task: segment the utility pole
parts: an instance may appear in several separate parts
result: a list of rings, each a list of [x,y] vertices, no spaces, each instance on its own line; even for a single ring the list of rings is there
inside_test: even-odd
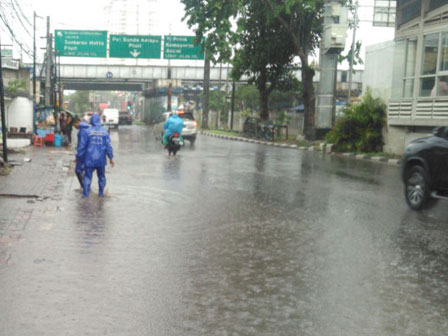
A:
[[[36,81],[36,29],[36,13],[34,10],[33,19],[33,70],[33,134],[36,134],[36,124],[37,120],[36,115],[37,111],[36,110],[37,102]]]
[[[50,33],[50,18],[51,17],[47,16],[47,38],[46,59],[46,70],[45,91],[45,104],[48,108],[51,104],[51,83],[52,61],[52,37]]]
[[[229,113],[228,105],[229,87],[229,63],[227,63],[226,83],[225,86],[225,103],[224,110],[227,117],[227,127],[229,127],[229,120],[230,122]]]
[[[357,0],[355,4],[353,32],[353,38],[351,48],[351,53],[349,70],[348,87],[347,103],[349,104],[351,99],[352,87],[352,77],[353,69],[354,57],[356,41],[356,36],[358,21],[358,10],[359,4],[358,0]]]
[[[220,63],[219,77],[218,90],[218,107],[217,112],[215,125],[215,129],[218,129],[219,127],[220,114],[221,104],[221,88],[222,70],[222,63]]]
[[[232,90],[231,107],[231,116],[230,129],[233,130],[234,117],[234,113],[235,97],[235,81],[233,81],[232,84]]]
[[[6,116],[6,112],[4,94],[3,76],[2,63],[1,41],[0,39],[0,106],[1,118],[2,126],[3,156],[3,160],[5,163],[8,162],[7,149],[7,135]]]
[[[167,107],[167,111],[170,112],[172,111],[172,84],[171,77],[172,79],[171,70],[171,61],[169,58],[168,63],[168,78],[169,82],[168,87]],[[171,36],[171,23],[169,26],[169,36]],[[166,46],[163,47],[166,49]]]
[[[318,137],[333,127],[335,116],[335,96],[337,77],[337,67],[339,54],[345,48],[347,24],[347,8],[343,6],[339,1],[331,0],[325,0],[324,29],[320,49],[320,66],[321,70],[318,88],[316,112],[316,128],[319,130]]]
[[[208,51],[206,49],[205,54],[204,75],[203,96],[203,103],[202,124],[202,128],[204,129],[208,129],[209,105],[210,73],[210,60]]]

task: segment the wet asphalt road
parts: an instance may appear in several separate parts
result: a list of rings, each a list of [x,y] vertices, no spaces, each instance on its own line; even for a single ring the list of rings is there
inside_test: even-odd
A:
[[[200,137],[195,147],[186,146],[176,158],[168,157],[146,128],[134,126],[111,132],[116,156],[116,167],[108,170],[108,196],[104,201],[97,198],[97,186],[90,200],[81,200],[75,177],[69,176],[64,184],[64,198],[35,204],[36,209],[27,228],[16,242],[1,241],[11,252],[11,260],[0,265],[0,335],[347,335],[446,335],[448,331],[448,203],[439,203],[434,208],[421,213],[410,211],[404,203],[398,168],[315,153]],[[24,202],[18,199],[0,202],[0,212],[11,202]]]

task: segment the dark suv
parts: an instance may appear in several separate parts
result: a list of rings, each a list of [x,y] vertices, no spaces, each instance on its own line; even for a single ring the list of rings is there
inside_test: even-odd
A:
[[[411,143],[406,147],[405,154],[402,164],[402,176],[405,186],[405,195],[408,205],[413,209],[417,210],[421,209],[426,205],[430,199],[443,199],[448,200],[448,127],[439,127],[434,130],[432,136],[416,140]]]

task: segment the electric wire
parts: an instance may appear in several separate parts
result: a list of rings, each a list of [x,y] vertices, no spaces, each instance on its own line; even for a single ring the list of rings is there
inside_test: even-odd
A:
[[[12,29],[7,21],[4,17],[4,13],[0,13],[0,18],[3,23],[9,32],[10,33],[10,37],[15,41],[28,56],[32,57],[32,53],[30,50],[29,46],[25,45],[15,37],[15,35]]]
[[[10,0],[10,3],[11,7],[9,8],[12,8],[14,12],[12,16],[15,16],[27,34],[31,37],[32,37],[32,35],[31,33],[25,25],[20,16],[21,16],[18,12],[12,0]],[[14,14],[15,12],[15,15]]]

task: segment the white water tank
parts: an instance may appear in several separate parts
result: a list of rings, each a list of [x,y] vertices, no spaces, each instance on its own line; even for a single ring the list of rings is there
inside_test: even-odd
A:
[[[8,107],[6,117],[6,122],[8,130],[12,127],[17,128],[20,132],[20,128],[26,127],[26,132],[28,133],[33,131],[33,102],[29,98],[23,97],[15,97],[12,101]]]

